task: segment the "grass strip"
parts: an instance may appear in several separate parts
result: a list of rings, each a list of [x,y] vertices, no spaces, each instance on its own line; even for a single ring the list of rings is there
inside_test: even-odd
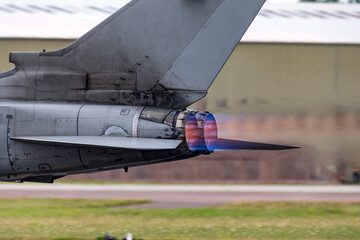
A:
[[[122,236],[129,232],[133,233],[136,238],[145,240],[186,239],[218,239],[222,240],[237,239],[310,239],[314,240],[321,239],[360,239],[360,203],[329,203],[271,202],[233,204],[219,207],[192,209],[136,209],[136,204],[133,209],[120,207],[134,204],[146,203],[146,201],[117,200],[41,199],[0,199],[0,239],[9,240],[81,240],[94,240],[108,232],[114,236]]]

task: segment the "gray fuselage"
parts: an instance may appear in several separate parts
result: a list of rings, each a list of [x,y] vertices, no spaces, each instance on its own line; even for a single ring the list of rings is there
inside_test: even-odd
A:
[[[57,145],[36,144],[16,141],[11,140],[11,137],[22,136],[102,136],[148,138],[159,139],[173,139],[181,137],[178,129],[163,123],[164,119],[174,110],[152,108],[148,112],[146,107],[134,106],[120,106],[76,104],[9,102],[0,102],[0,180],[11,181],[37,176],[47,176],[60,177],[71,174],[144,165],[173,159],[181,157],[185,158],[192,157],[194,154],[186,154],[178,150],[159,150],[155,151],[137,150],[128,150],[92,147],[72,147]]]

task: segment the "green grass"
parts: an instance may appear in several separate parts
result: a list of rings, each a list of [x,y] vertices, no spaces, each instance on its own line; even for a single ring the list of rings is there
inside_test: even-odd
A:
[[[360,239],[360,203],[291,203],[287,202],[277,203],[250,203],[236,204],[219,207],[192,209],[139,209],[119,208],[125,205],[139,203],[139,201],[101,200],[66,200],[44,199],[0,199],[0,239],[9,240],[41,240],[45,239],[58,240],[96,240],[107,232],[114,236],[120,237],[131,231],[136,238],[145,240],[156,239],[218,239],[222,240],[235,239],[335,239]]]

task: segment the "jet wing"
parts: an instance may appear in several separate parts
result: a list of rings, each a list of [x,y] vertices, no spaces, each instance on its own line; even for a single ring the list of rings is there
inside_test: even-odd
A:
[[[28,136],[24,137],[14,137],[10,138],[11,140],[32,143],[37,144],[56,145],[60,145],[72,147],[90,147],[113,148],[117,149],[140,150],[168,150],[175,149],[179,146],[182,141],[180,140],[156,139],[139,138],[117,137],[90,136],[89,136]]]

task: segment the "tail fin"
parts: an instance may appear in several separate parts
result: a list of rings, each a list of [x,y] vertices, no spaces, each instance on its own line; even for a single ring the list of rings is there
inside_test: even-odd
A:
[[[63,78],[54,76],[53,73],[81,76],[81,87],[84,81],[86,75],[86,87],[76,88],[77,102],[80,96],[84,96],[86,101],[110,102],[124,104],[141,104],[171,107],[185,107],[203,97],[211,84],[265,1],[260,0],[133,0],[89,32],[69,46],[59,51],[39,53],[39,59],[31,62],[38,65],[30,67],[34,73],[41,72],[45,77],[49,71],[55,80]],[[21,53],[13,53],[12,59],[16,60],[15,64],[21,66],[30,66],[30,62],[19,62],[33,60],[33,55],[29,58],[14,55]]]
[[[205,24],[203,28],[197,33],[195,37],[181,54],[160,82],[162,86],[168,89],[191,90],[208,90],[208,89],[218,74],[255,17],[265,1],[261,0],[224,0]]]

